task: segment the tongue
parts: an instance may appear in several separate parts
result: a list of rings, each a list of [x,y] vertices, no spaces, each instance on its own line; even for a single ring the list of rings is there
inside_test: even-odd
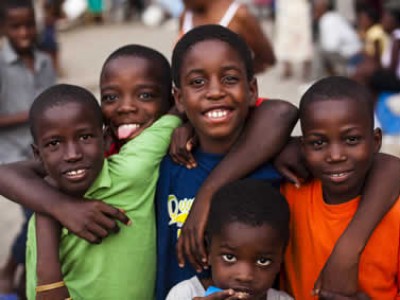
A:
[[[129,138],[133,133],[136,129],[136,127],[130,126],[122,125],[118,127],[118,139],[122,140],[125,139]]]

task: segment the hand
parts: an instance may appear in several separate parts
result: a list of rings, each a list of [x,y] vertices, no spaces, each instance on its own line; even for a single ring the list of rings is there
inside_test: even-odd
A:
[[[70,231],[79,237],[86,240],[91,243],[100,243],[102,239],[106,237],[111,233],[117,233],[119,230],[117,220],[126,225],[131,225],[131,220],[127,217],[123,211],[108,205],[101,201],[83,199],[79,201],[73,201],[61,202],[54,217],[64,226]]]
[[[181,233],[176,245],[177,257],[180,268],[185,266],[185,256],[197,272],[201,272],[203,268],[207,268],[208,267],[204,241],[204,236],[208,215],[210,205],[204,201],[196,201],[199,199],[196,199],[192,206],[191,210],[187,219],[182,228]]]
[[[351,296],[347,296],[337,293],[336,293],[323,290],[317,292],[320,300],[370,300],[370,297],[364,293],[360,292],[358,292],[355,294]]]
[[[355,295],[358,290],[358,277],[359,255],[347,249],[352,249],[352,247],[343,243],[343,240],[339,240],[318,277],[314,287],[315,290],[320,290],[329,291],[335,293],[339,293],[343,295]]]
[[[58,288],[47,291],[37,293],[36,296],[36,300],[62,300],[66,299],[70,297],[69,292],[66,286],[64,286],[59,288]]]
[[[274,160],[274,164],[277,170],[285,177],[291,182],[292,182],[298,187],[311,176],[304,162],[303,158],[301,154],[300,146],[300,142],[299,138],[291,138],[285,146],[282,151],[278,154]]]
[[[195,300],[231,300],[248,299],[249,297],[250,296],[246,293],[236,292],[235,291],[231,289],[227,289],[229,290],[226,290],[214,293],[206,297],[196,297],[192,299]]]
[[[196,168],[197,164],[191,152],[197,143],[197,139],[194,135],[194,131],[192,125],[189,123],[185,123],[185,124],[175,129],[172,136],[171,141],[169,152],[174,162],[178,164],[186,166],[187,169]]]

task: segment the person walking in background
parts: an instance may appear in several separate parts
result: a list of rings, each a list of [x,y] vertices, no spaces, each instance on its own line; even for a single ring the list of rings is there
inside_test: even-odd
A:
[[[276,0],[276,31],[277,37],[275,50],[278,58],[283,64],[283,69],[282,78],[290,78],[293,74],[292,63],[303,63],[303,79],[305,80],[309,79],[311,68],[311,60],[313,52],[312,37],[312,31],[311,8],[309,0]]]
[[[253,53],[254,68],[256,73],[261,73],[276,63],[275,55],[271,44],[268,38],[264,33],[256,17],[252,15],[246,6],[232,0],[216,0],[212,1],[202,0],[184,0],[185,9],[181,17],[180,24],[180,37],[193,28],[201,25],[212,24],[217,24],[226,27],[240,35],[244,39],[251,49]]]

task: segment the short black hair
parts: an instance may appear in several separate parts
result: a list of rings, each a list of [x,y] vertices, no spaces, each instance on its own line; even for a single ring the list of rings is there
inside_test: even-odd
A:
[[[81,87],[67,84],[58,84],[60,85],[55,85],[47,89],[37,96],[32,105],[29,112],[29,120],[31,135],[36,143],[36,127],[37,122],[45,111],[49,108],[62,105],[69,103],[78,103],[82,105],[87,106],[89,111],[94,112],[98,121],[98,125],[101,129],[103,126],[103,115],[99,104],[91,92]]]
[[[370,5],[363,5],[359,8],[358,13],[359,14],[364,14],[370,18],[374,24],[379,22],[380,20],[380,16],[379,12]]]
[[[162,83],[165,87],[165,90],[168,95],[168,107],[173,106],[172,89],[171,66],[165,56],[158,51],[154,49],[142,45],[134,44],[130,44],[121,47],[116,50],[109,55],[103,65],[100,78],[102,77],[105,69],[109,62],[121,57],[135,57],[142,58],[148,61],[155,66],[159,67],[161,72]]]
[[[223,228],[230,223],[237,222],[256,227],[264,225],[269,225],[278,232],[285,246],[289,237],[289,221],[290,217],[289,208],[285,198],[279,192],[279,191],[266,181],[254,179],[244,179],[226,185],[213,195],[207,227],[207,238],[212,241],[212,236],[220,234]]]
[[[185,34],[178,42],[173,50],[172,61],[172,76],[175,87],[180,87],[180,74],[183,62],[188,51],[196,44],[203,41],[214,40],[225,42],[235,50],[245,65],[248,82],[254,78],[254,69],[251,50],[243,39],[239,35],[224,27],[219,25],[212,24],[210,25],[205,25],[196,27]]]
[[[12,9],[23,8],[27,8],[31,10],[34,15],[34,9],[33,4],[31,0],[0,0],[0,23],[4,23],[5,20],[7,15],[8,11]]]
[[[367,114],[364,116],[369,119],[372,127],[374,126],[374,102],[372,96],[366,87],[365,87],[353,80],[342,76],[331,76],[322,79],[313,84],[304,94],[301,98],[299,108],[299,112],[300,122],[302,123],[306,109],[312,103],[318,101],[328,101],[332,100],[349,101],[357,101],[361,107],[366,107]]]

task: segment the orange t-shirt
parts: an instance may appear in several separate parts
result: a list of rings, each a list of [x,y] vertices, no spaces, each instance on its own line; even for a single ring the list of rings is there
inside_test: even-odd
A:
[[[315,281],[333,249],[336,242],[348,225],[356,211],[359,204],[360,196],[340,205],[328,205],[323,201],[321,181],[315,180],[299,189],[289,183],[282,186],[282,192],[288,202],[291,212],[290,229],[291,235],[285,255],[285,270],[283,287],[298,300],[315,299],[311,294]],[[400,283],[400,258],[400,197],[392,208],[377,227],[368,242],[361,256],[359,271],[359,287],[373,299],[386,300],[400,299],[399,289]]]

